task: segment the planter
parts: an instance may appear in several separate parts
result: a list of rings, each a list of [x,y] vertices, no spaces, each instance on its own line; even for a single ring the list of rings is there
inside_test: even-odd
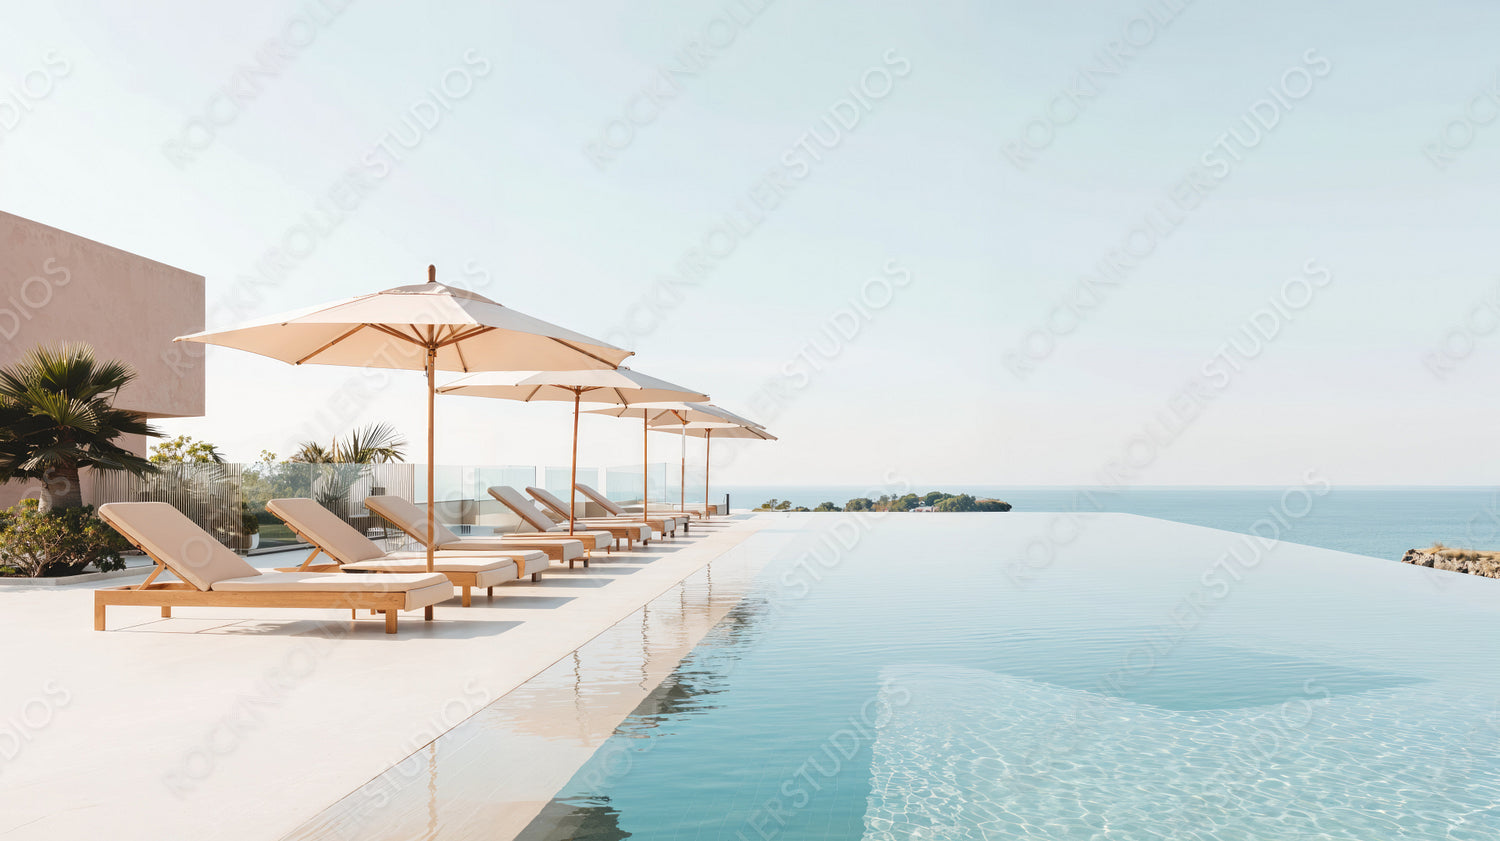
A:
[[[252,551],[258,548],[260,541],[260,533],[256,532],[248,536],[248,543],[246,551]]]

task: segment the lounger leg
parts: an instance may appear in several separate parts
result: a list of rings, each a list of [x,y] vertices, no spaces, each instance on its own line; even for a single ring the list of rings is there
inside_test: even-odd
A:
[[[171,618],[171,612],[172,608],[169,606],[162,606],[160,610],[160,614],[162,618]]]
[[[97,631],[104,631],[106,626],[106,605],[102,603],[96,602],[94,610],[94,629]]]
[[[471,586],[464,586],[462,589],[462,607],[471,607]]]
[[[541,575],[538,571],[537,573],[531,573],[531,578],[533,582],[539,582]]]
[[[385,632],[388,634],[397,634],[397,611],[393,610],[384,611],[385,621]]]
[[[358,619],[357,608],[351,608],[351,619]]]
[[[434,607],[430,605],[424,608],[424,621],[432,621],[434,618]]]
[[[487,587],[487,597],[493,597],[494,589],[493,587]]]

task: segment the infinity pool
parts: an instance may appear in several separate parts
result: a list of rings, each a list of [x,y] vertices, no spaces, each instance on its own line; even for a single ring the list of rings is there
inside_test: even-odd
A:
[[[1500,583],[1372,559],[1128,515],[1092,516],[1048,562],[1016,566],[1027,544],[1053,524],[1048,515],[901,515],[881,519],[839,515],[788,516],[766,568],[746,572],[732,605],[664,679],[639,680],[641,701],[539,810],[518,837],[526,839],[1355,839],[1494,839],[1500,835]],[[496,772],[478,756],[528,777],[528,758],[580,747],[572,735],[530,741],[528,751],[496,758],[502,730],[563,696],[500,699],[490,716],[446,736],[454,761],[433,764],[451,779]],[[433,804],[432,837],[491,837],[449,798]],[[587,700],[609,685],[579,680],[572,695],[596,728],[603,714]],[[728,576],[736,561],[726,558],[709,571]],[[638,669],[625,656],[603,669]]]

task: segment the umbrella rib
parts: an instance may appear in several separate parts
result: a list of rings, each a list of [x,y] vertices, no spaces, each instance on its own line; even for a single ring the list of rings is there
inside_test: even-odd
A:
[[[437,347],[444,347],[494,330],[495,328],[487,326],[480,326],[462,333],[457,332],[460,328],[454,327],[455,332],[451,334],[446,338],[438,342]]]
[[[311,353],[295,361],[293,365],[300,365],[304,363],[346,339],[367,325],[363,324],[359,324],[327,343],[315,350]]]
[[[466,361],[464,357],[461,344],[454,344],[454,350],[459,362],[461,371],[465,373],[469,372]]]
[[[565,340],[555,337],[548,336],[548,338],[573,350],[590,358],[609,366],[612,369],[617,369],[618,365],[609,361],[574,344]]]
[[[367,326],[385,333],[406,343],[425,346],[425,344],[418,335],[416,338],[384,324],[373,323],[361,326]]]

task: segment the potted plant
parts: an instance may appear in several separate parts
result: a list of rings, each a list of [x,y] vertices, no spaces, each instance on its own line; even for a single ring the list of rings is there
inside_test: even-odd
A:
[[[248,503],[242,503],[242,531],[246,539],[246,551],[252,551],[258,548],[260,540],[260,525],[256,516],[250,509]]]

